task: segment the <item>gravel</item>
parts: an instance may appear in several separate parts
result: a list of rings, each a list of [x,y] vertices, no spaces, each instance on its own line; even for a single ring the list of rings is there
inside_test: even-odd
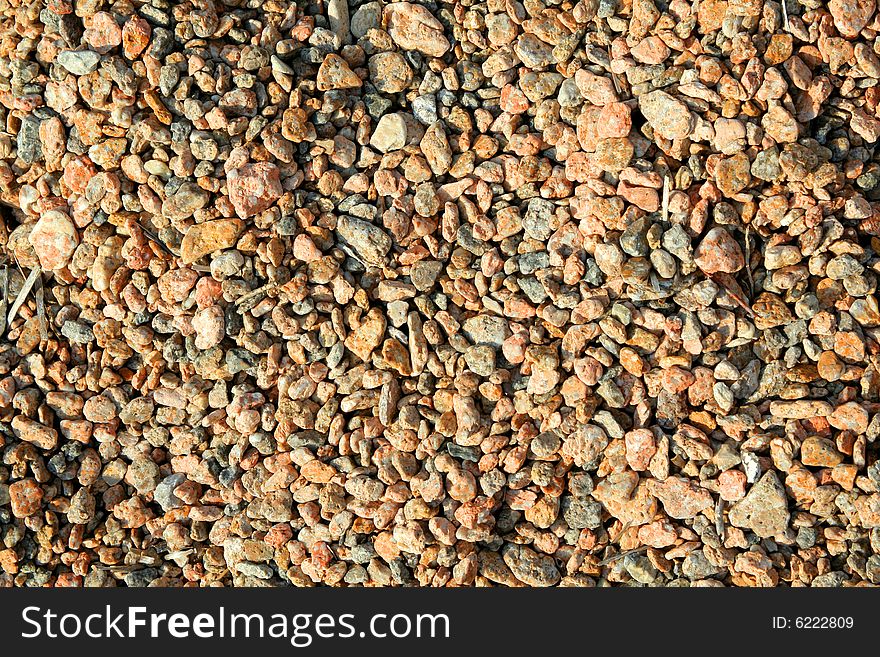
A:
[[[738,2],[360,2],[196,3],[198,10],[166,3],[55,0],[0,12],[0,586],[860,586],[880,584],[880,406],[878,273],[880,269],[879,18],[874,0],[820,3]]]

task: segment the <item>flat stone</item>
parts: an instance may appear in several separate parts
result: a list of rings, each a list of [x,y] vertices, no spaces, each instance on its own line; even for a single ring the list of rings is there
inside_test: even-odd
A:
[[[687,106],[681,101],[661,90],[657,90],[638,96],[639,107],[645,118],[657,134],[667,139],[681,139],[690,135],[693,129],[693,119]]]
[[[28,239],[39,259],[41,268],[48,270],[58,270],[66,267],[79,243],[79,238],[73,221],[64,213],[58,210],[52,210],[43,214],[34,226],[29,235]]]
[[[60,52],[56,57],[56,62],[62,66],[71,73],[78,76],[84,76],[96,70],[101,60],[101,55],[91,50],[83,50],[77,51],[69,50]]]
[[[191,226],[185,234],[181,243],[181,256],[185,264],[190,264],[211,253],[233,247],[244,228],[244,222],[235,218],[213,220]]]
[[[407,141],[407,127],[405,119],[401,113],[393,113],[382,116],[377,125],[370,139],[370,145],[383,153],[398,150],[404,147]]]
[[[427,8],[421,5],[408,2],[395,2],[386,6],[384,10],[384,17],[388,32],[395,44],[405,50],[415,50],[434,57],[442,57],[450,48],[450,43],[444,35],[443,25],[435,18]]]
[[[366,263],[376,265],[382,263],[392,244],[391,239],[387,233],[377,226],[367,221],[346,215],[342,215],[338,220],[336,230],[340,237],[348,243]]]
[[[228,173],[227,180],[229,197],[239,217],[245,219],[268,209],[283,193],[279,170],[276,165],[265,162],[247,164]]]
[[[362,81],[349,67],[346,61],[338,55],[330,53],[326,57],[319,69],[317,76],[317,86],[320,91],[324,91],[336,89],[352,89],[362,87]]]
[[[733,526],[753,530],[760,538],[768,538],[784,531],[788,526],[790,515],[785,489],[774,471],[769,471],[750,489],[745,498],[736,503],[729,511],[728,518]]]
[[[712,274],[720,272],[729,273],[734,273],[742,269],[745,264],[745,258],[741,248],[738,243],[726,229],[719,227],[714,227],[707,233],[694,252],[694,262],[707,274]]]

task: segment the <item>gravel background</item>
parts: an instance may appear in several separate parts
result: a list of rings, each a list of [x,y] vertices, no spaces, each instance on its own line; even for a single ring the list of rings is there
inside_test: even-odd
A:
[[[0,329],[0,586],[856,586],[880,583],[880,347],[878,343],[880,20],[874,0],[671,0],[464,0],[459,3],[253,0],[139,1],[0,0]]]

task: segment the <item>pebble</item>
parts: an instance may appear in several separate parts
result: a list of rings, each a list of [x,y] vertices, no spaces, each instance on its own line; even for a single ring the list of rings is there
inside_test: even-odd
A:
[[[728,518],[733,526],[749,529],[761,538],[769,538],[784,531],[788,526],[791,515],[788,509],[788,502],[785,491],[776,473],[771,471],[764,474],[758,482],[751,487],[745,497],[734,505],[729,511]]]
[[[385,6],[383,19],[387,27],[388,33],[395,44],[405,50],[415,50],[433,57],[442,57],[450,48],[450,44],[444,33],[443,25],[423,5],[406,2],[396,2]]]
[[[101,60],[101,55],[95,51],[89,50],[66,50],[58,53],[56,60],[58,64],[62,66],[69,72],[78,76],[84,76],[96,70]]]
[[[745,263],[743,252],[739,244],[727,230],[721,227],[715,227],[710,230],[700,242],[694,251],[694,261],[701,270],[707,274],[724,273],[735,273],[742,269]]]
[[[261,162],[244,165],[229,172],[227,181],[230,200],[238,216],[242,219],[246,219],[269,208],[283,193],[278,167],[272,164]]]
[[[857,37],[873,16],[876,8],[875,0],[858,0],[850,3],[844,0],[830,0],[828,8],[834,21],[835,26],[842,36],[849,38]]]
[[[68,215],[58,210],[50,210],[42,215],[32,228],[28,236],[28,240],[39,260],[40,266],[47,270],[60,270],[67,266],[79,243],[79,237],[75,226]]]
[[[353,217],[343,215],[339,220],[336,230],[341,238],[351,245],[360,257],[370,264],[380,264],[391,248],[392,242],[387,233],[380,228],[366,221]]]
[[[407,126],[403,114],[399,113],[393,113],[382,116],[377,125],[370,139],[370,145],[379,151],[385,153],[402,149],[407,144]]]
[[[552,586],[560,580],[560,573],[552,558],[547,555],[540,555],[530,548],[523,545],[510,545],[503,553],[504,562],[510,569],[517,580],[529,586],[540,587]]]
[[[325,91],[339,89],[350,89],[357,88],[362,86],[362,80],[349,67],[346,61],[341,57],[330,52],[326,57],[320,67],[316,78],[318,90]]]
[[[44,494],[44,492],[35,479],[27,478],[9,484],[9,502],[12,513],[16,518],[25,518],[33,515],[39,512]]]
[[[662,90],[657,90],[638,96],[639,108],[649,125],[661,136],[667,139],[681,139],[689,136],[694,128],[692,116],[684,103]]]
[[[181,241],[181,257],[184,263],[190,264],[196,262],[203,257],[217,251],[232,248],[235,244],[238,237],[244,229],[244,223],[238,219],[217,219],[194,225],[189,228]]]

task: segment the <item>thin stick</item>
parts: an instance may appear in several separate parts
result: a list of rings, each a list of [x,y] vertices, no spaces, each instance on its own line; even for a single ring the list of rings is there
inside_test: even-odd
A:
[[[611,73],[611,77],[614,88],[617,95],[620,96],[621,92],[621,88],[620,87],[616,76],[612,71],[608,71]],[[611,57],[610,46],[607,47],[607,51],[610,61]]]
[[[611,540],[611,543],[617,543],[623,535],[630,527],[632,523],[628,520],[623,526],[620,531],[615,537],[615,538]]]
[[[746,227],[745,237],[746,271],[750,289],[750,296],[754,297],[754,282],[751,267],[751,240],[750,235],[751,227],[749,223]]]
[[[235,306],[240,306],[251,299],[260,295],[261,294],[266,293],[277,288],[277,284],[270,283],[262,286],[243,295],[235,301]]]
[[[725,501],[723,498],[719,497],[715,507],[715,521],[716,531],[723,546],[726,539],[726,528],[724,520],[724,515]]]
[[[607,558],[597,563],[598,566],[604,566],[627,556],[645,551],[650,547],[646,545],[631,550],[625,551]]]
[[[139,225],[145,236],[155,243],[165,252],[173,257],[178,257],[178,254],[176,254],[155,234],[151,231]]]
[[[38,317],[40,334],[43,341],[47,341],[49,337],[48,332],[48,323],[45,310],[45,296],[42,278],[38,276],[36,282],[35,291],[36,309]]]
[[[665,175],[663,180],[662,197],[662,217],[664,222],[668,222],[669,218],[669,198],[670,194],[669,185],[669,176]]]
[[[783,17],[784,19],[784,27],[787,32],[790,31],[786,0],[781,0]]]
[[[6,318],[8,307],[9,279],[9,270],[8,265],[4,264],[2,271],[2,293],[2,298],[0,298],[0,335],[5,334],[7,323]]]
[[[724,289],[737,304],[745,310],[750,317],[754,317],[755,316],[754,312],[748,303],[715,276],[708,277]]]
[[[14,320],[19,310],[26,301],[28,295],[42,271],[38,264],[30,273],[13,304],[7,319],[7,325],[11,324]]]

